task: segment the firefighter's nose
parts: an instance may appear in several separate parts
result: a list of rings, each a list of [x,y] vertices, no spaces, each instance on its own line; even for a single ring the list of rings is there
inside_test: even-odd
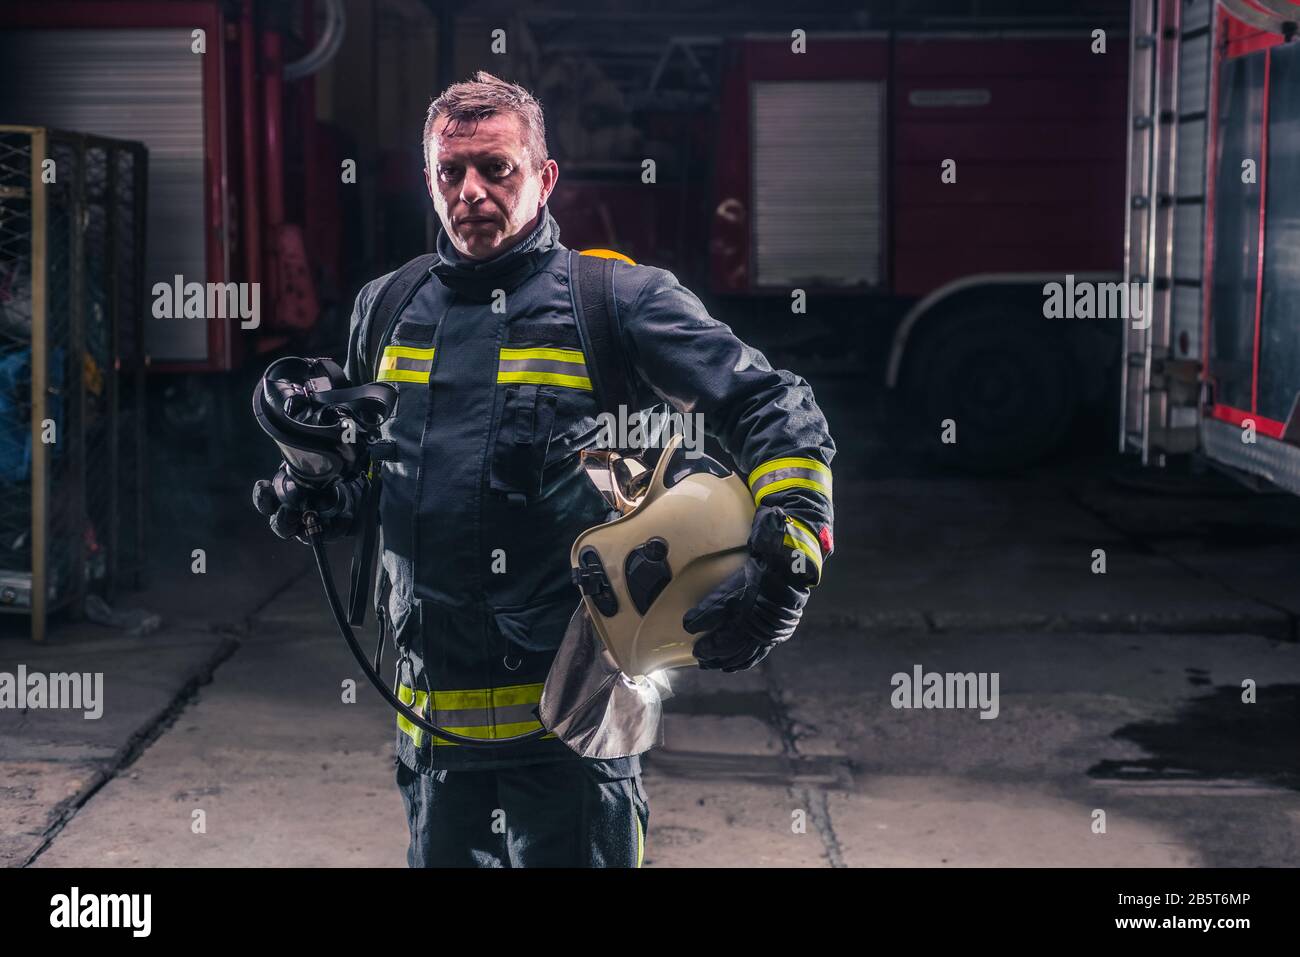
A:
[[[472,205],[481,201],[485,198],[487,194],[482,180],[475,171],[471,170],[466,172],[462,183],[461,198],[463,202]]]

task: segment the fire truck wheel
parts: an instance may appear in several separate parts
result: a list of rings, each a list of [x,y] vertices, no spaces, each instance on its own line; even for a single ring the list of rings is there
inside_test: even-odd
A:
[[[1062,337],[1031,323],[1011,319],[997,307],[984,307],[938,320],[926,334],[911,369],[910,408],[923,416],[920,425],[925,444],[939,461],[968,471],[987,473],[1011,471],[1037,463],[1061,445],[1077,409],[1078,395],[1074,362]]]

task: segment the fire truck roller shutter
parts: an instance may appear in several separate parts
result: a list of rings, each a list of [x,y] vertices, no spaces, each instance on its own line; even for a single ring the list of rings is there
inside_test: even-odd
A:
[[[754,286],[785,289],[800,285],[852,289],[878,288],[883,272],[884,83],[862,81],[758,81],[750,88],[753,129],[752,182]],[[835,181],[841,188],[834,190],[808,189],[809,184]]]
[[[145,290],[183,275],[185,281],[207,282],[204,191],[205,147],[202,58],[192,53],[190,29],[57,29],[0,30],[0,111],[6,122],[50,126],[72,131],[143,142],[148,149],[148,208]],[[209,358],[206,325],[145,316],[147,350],[155,361],[205,361]]]

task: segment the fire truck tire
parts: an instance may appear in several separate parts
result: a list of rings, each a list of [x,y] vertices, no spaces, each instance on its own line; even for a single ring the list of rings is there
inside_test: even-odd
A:
[[[979,306],[970,311],[934,319],[909,367],[908,407],[922,417],[918,425],[926,447],[938,461],[975,473],[993,473],[1017,470],[1039,462],[1062,444],[1079,405],[1075,363],[1062,337],[1031,322],[1017,321],[995,306]]]

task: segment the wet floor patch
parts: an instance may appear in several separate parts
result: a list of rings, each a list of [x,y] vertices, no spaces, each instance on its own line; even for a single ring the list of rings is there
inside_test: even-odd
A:
[[[1185,701],[1174,720],[1138,722],[1119,727],[1111,737],[1139,745],[1149,756],[1144,758],[1100,761],[1087,771],[1091,778],[1130,781],[1201,781],[1212,780],[1253,781],[1300,791],[1300,684],[1259,685],[1253,705],[1242,702],[1243,688],[1229,685],[1216,687],[1211,693]]]

